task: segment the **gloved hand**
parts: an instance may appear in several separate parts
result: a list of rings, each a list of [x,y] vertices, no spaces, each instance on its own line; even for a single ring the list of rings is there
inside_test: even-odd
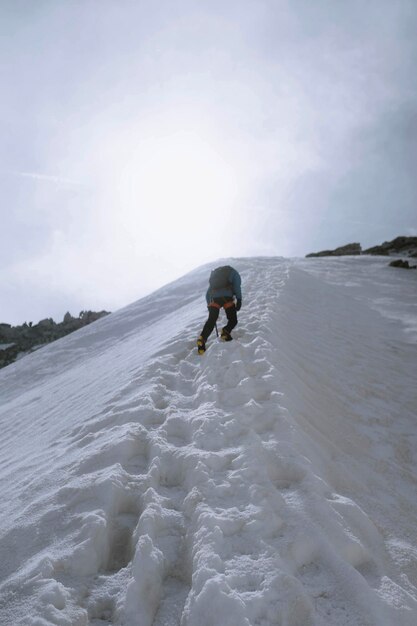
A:
[[[236,311],[239,311],[241,309],[242,301],[241,299],[237,299],[236,303],[235,307],[236,305]]]

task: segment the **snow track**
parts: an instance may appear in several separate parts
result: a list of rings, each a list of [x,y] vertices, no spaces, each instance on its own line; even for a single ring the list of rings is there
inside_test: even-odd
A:
[[[204,319],[204,304],[194,294],[203,293],[208,270],[204,267],[131,306],[3,370],[0,379],[5,399],[0,409],[3,430],[1,488],[11,510],[2,521],[0,543],[0,622],[12,626],[111,626],[390,626],[414,626],[417,622],[417,553],[415,549],[416,508],[412,495],[415,488],[415,411],[417,400],[411,381],[416,347],[403,339],[403,330],[368,304],[369,290],[361,290],[361,266],[348,259],[339,268],[355,278],[353,292],[337,282],[338,266],[323,276],[322,265],[273,258],[232,261],[243,277],[244,305],[233,343],[223,344],[211,338],[205,356],[196,355],[195,339]]]

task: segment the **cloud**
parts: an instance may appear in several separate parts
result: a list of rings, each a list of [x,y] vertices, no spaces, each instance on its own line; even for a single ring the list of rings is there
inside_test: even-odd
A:
[[[15,176],[32,179],[37,181],[53,183],[59,185],[65,185],[78,186],[81,184],[79,182],[61,176],[51,175],[44,174],[36,172],[25,172],[11,171],[9,173]]]
[[[165,0],[155,4],[103,0],[98,14],[94,3],[44,3],[29,15],[12,9],[3,29],[11,34],[0,39],[0,49],[8,60],[0,109],[3,141],[0,150],[0,170],[2,174],[1,227],[6,235],[0,253],[0,268],[19,263],[24,315],[33,291],[51,289],[51,306],[61,289],[74,298],[110,301],[114,309],[187,269],[216,257],[266,253],[292,255],[335,246],[355,240],[371,244],[396,236],[414,225],[417,190],[413,166],[416,161],[415,72],[417,46],[414,34],[417,11],[415,0],[336,3],[329,0],[283,0],[173,3]]]

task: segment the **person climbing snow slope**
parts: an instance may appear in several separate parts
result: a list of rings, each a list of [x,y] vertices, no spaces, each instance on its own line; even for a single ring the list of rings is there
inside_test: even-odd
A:
[[[209,316],[197,341],[198,354],[203,354],[206,349],[206,342],[213,330],[219,315],[220,309],[224,308],[227,318],[227,325],[222,328],[220,338],[224,341],[232,341],[231,332],[238,322],[237,317],[237,313],[240,309],[242,304],[241,282],[241,278],[237,270],[230,266],[222,266],[213,270],[210,275],[209,282],[209,286],[206,295],[206,299],[209,312]]]

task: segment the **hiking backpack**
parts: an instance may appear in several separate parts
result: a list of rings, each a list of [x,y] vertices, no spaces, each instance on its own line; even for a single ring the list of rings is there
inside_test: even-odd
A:
[[[215,269],[211,273],[209,281],[210,289],[213,292],[223,289],[228,288],[233,288],[230,280],[230,275],[233,270],[232,266],[223,266]]]

